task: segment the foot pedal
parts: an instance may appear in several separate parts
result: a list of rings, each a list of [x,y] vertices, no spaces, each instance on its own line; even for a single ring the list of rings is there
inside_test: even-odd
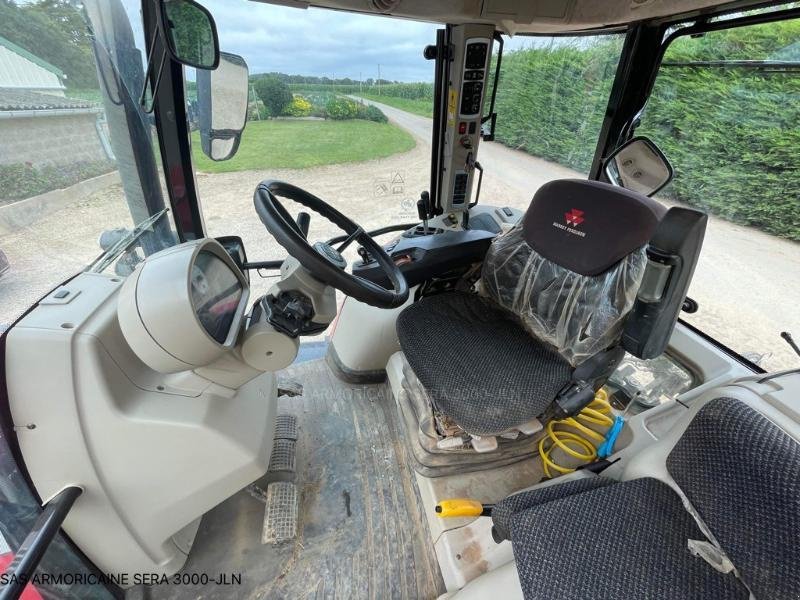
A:
[[[280,439],[297,440],[298,438],[297,419],[294,415],[278,415],[275,427],[275,439]]]
[[[268,469],[268,472],[295,472],[296,440],[276,438],[274,441]]]
[[[267,489],[267,498],[264,522],[262,532],[262,544],[279,544],[294,539],[297,533],[298,505],[298,497],[296,485],[290,482],[272,482]]]

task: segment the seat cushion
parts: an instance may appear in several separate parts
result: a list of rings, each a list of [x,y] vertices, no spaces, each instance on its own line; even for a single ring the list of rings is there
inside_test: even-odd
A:
[[[719,398],[710,401],[699,411],[669,455],[667,462],[668,470],[712,532],[757,598],[786,599],[800,597],[800,455],[800,443],[754,409],[735,399]]]
[[[469,433],[480,435],[496,435],[539,416],[571,378],[572,368],[559,354],[534,338],[521,326],[513,315],[490,300],[477,295],[460,292],[448,292],[424,298],[405,309],[398,317],[397,328],[400,344],[410,365],[430,396],[435,407]]]
[[[691,555],[687,546],[688,539],[705,540],[690,514],[685,510],[679,497],[666,483],[650,478],[643,478],[605,486],[541,504],[514,514],[510,526],[511,539],[522,589],[526,600],[555,598],[621,600],[640,598],[685,600],[702,598],[747,599],[750,593],[733,574],[722,575],[702,559]]]
[[[515,514],[532,507],[579,493],[618,483],[617,481],[604,476],[587,476],[525,490],[507,497],[495,505],[491,515],[493,523],[493,535],[498,543],[505,539],[510,539],[510,524]]]

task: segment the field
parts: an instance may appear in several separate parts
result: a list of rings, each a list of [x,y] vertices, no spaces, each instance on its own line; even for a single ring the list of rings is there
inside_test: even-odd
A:
[[[426,99],[412,99],[393,96],[363,93],[354,95],[371,101],[378,102],[424,117],[432,117],[433,108],[432,107],[432,100]]]
[[[410,134],[394,125],[361,120],[268,120],[248,122],[237,154],[229,161],[213,162],[202,153],[198,132],[193,133],[193,154],[196,167],[201,171],[213,173],[281,168],[298,169],[333,164],[349,163],[382,158],[411,150],[415,145],[414,138]]]

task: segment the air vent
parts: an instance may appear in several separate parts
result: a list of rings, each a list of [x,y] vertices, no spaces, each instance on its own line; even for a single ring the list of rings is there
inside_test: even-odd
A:
[[[371,3],[375,9],[386,13],[394,11],[398,7],[402,0],[371,0]]]

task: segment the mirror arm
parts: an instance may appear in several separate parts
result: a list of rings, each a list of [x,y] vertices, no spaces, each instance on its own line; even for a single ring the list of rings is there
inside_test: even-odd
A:
[[[148,115],[153,112],[155,104],[155,98],[158,90],[167,56],[167,51],[163,48],[156,77],[152,89],[151,98],[152,102],[148,107],[146,97],[147,91],[152,72],[154,62],[153,57],[155,49],[155,44],[159,33],[155,33],[149,49],[147,67],[144,76],[143,86],[139,98],[139,104]]]
[[[492,91],[490,99],[490,106],[488,115],[482,117],[480,122],[481,126],[489,121],[489,128],[484,135],[482,126],[481,128],[481,136],[484,141],[494,141],[495,135],[497,116],[495,109],[496,96],[499,83],[500,74],[504,45],[504,41],[499,31],[494,31],[493,39],[498,43],[498,53]]]
[[[271,261],[266,261],[246,262],[242,264],[241,268],[244,270],[259,270],[263,269],[268,270],[280,269],[284,261],[282,260],[275,260]]]

